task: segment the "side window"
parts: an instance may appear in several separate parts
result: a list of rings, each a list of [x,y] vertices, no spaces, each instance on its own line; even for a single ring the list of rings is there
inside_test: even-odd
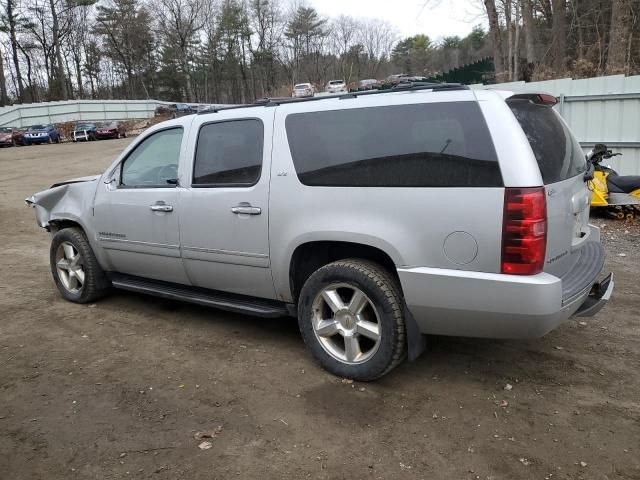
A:
[[[503,185],[497,157],[490,134],[477,102],[464,102],[416,104],[350,109],[293,114],[287,116],[285,123],[290,149],[298,178],[303,184],[311,186],[362,187],[498,187]]]
[[[183,132],[182,128],[174,128],[161,131],[151,135],[140,143],[125,160],[122,166],[121,183],[122,187],[168,187],[177,184],[179,157]]]
[[[197,142],[192,185],[198,187],[213,187],[217,186],[228,187],[240,187],[254,185],[260,179],[263,156],[263,125],[261,121],[256,119],[247,119],[207,124],[203,125],[200,130]]]

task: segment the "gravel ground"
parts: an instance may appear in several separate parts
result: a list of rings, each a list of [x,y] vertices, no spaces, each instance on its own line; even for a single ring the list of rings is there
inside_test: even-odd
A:
[[[638,330],[640,297],[640,226],[598,218],[607,251],[606,268],[616,275],[616,291],[610,304],[594,318],[569,321],[542,339],[531,341],[498,341],[429,337],[429,350],[414,363],[406,364],[375,384],[353,384],[321,371],[306,354],[294,319],[266,320],[119,292],[95,304],[82,306],[63,301],[53,285],[48,266],[48,235],[35,225],[33,212],[22,204],[25,197],[59,180],[101,172],[130,139],[98,142],[11,148],[0,151],[0,244],[3,248],[0,292],[0,479],[114,479],[118,478],[201,479],[251,478],[402,479],[640,479],[640,335]],[[210,441],[211,449],[198,448],[203,441]],[[195,438],[200,431],[213,438]]]

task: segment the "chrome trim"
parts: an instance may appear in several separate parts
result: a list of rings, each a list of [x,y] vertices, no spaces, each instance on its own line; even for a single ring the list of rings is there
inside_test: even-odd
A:
[[[257,215],[261,214],[261,208],[259,207],[255,207],[248,205],[239,205],[231,208],[231,212],[235,214]]]
[[[167,212],[172,212],[173,210],[173,206],[169,205],[162,205],[159,204],[155,205],[151,205],[150,208],[152,211]]]
[[[268,258],[267,254],[252,253],[250,252],[234,251],[218,249],[211,249],[199,247],[183,246],[182,249],[186,251],[190,251],[206,253],[217,254],[230,255],[247,257],[258,258]]]
[[[99,236],[97,240],[104,242],[108,242],[124,244],[139,245],[151,247],[164,248],[173,250],[177,250],[180,248],[179,245],[157,243],[131,240],[111,238],[107,237]]]

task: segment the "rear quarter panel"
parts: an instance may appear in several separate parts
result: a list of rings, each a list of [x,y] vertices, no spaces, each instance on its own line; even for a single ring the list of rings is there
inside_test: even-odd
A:
[[[310,110],[304,103],[279,106],[275,117],[270,200],[270,245],[274,283],[279,297],[285,301],[291,301],[289,270],[291,256],[297,247],[305,242],[333,240],[360,243],[379,248],[389,255],[398,268],[419,266],[490,272],[498,272],[500,267],[501,228],[504,188],[456,188],[312,187],[304,185],[298,179],[290,152],[285,125],[286,115]],[[358,98],[358,102],[334,99],[315,103],[312,111],[356,108],[422,102],[439,102],[459,99],[474,100],[473,91],[394,94]],[[443,247],[447,237],[456,232],[465,232],[472,236],[477,247],[477,252],[471,261],[463,265],[455,262],[446,255]]]

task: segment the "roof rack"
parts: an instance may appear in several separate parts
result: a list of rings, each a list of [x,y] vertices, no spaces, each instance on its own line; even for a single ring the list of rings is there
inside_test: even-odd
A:
[[[253,104],[248,104],[215,107],[198,112],[198,115],[213,113],[227,110],[247,108],[251,108],[259,106],[270,107],[293,103],[300,103],[325,100],[326,99],[339,99],[341,100],[355,98],[363,96],[393,93],[404,91],[414,91],[429,90],[434,92],[456,90],[469,90],[468,86],[458,83],[418,82],[401,82],[388,89],[351,92],[343,94],[317,96],[306,98],[292,98],[288,97],[272,98],[267,97],[256,100]]]

